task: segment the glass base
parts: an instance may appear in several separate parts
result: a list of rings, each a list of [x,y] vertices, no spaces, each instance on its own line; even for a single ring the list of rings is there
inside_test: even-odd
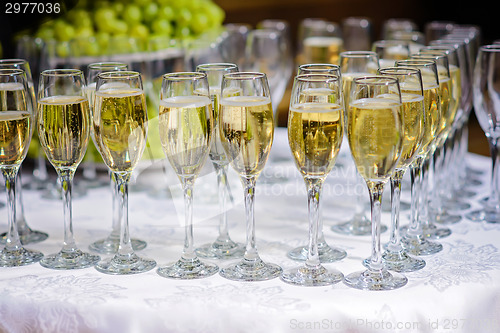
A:
[[[160,276],[168,278],[179,279],[195,279],[208,277],[216,274],[219,270],[218,266],[213,264],[201,262],[196,256],[194,259],[186,259],[181,257],[177,262],[158,268],[157,272]]]
[[[95,255],[78,250],[68,252],[60,251],[59,253],[46,256],[39,263],[44,267],[52,269],[64,270],[79,269],[91,267],[95,265],[100,259],[99,255]]]
[[[468,210],[471,206],[469,203],[463,202],[458,199],[453,199],[455,200],[449,200],[444,202],[444,205],[445,209],[452,211],[461,211]],[[471,193],[467,194],[462,195],[467,198],[473,197],[476,193]]]
[[[410,254],[418,256],[423,255],[429,255],[434,254],[440,252],[443,248],[442,244],[434,242],[429,241],[421,236],[414,236],[406,235],[402,238],[401,243],[404,249]]]
[[[280,279],[285,282],[291,284],[299,286],[325,286],[334,284],[339,282],[343,280],[343,274],[336,270],[329,270],[324,267],[320,265],[316,267],[303,266],[285,271],[281,274]]]
[[[150,259],[142,258],[134,253],[130,255],[119,255],[117,254],[111,258],[100,261],[95,266],[96,270],[102,273],[113,275],[125,275],[136,274],[146,272],[153,269],[156,265],[155,261]]]
[[[371,221],[363,217],[361,221],[355,221],[358,223],[353,223],[354,221],[350,221],[340,224],[335,225],[331,227],[331,230],[337,233],[345,235],[354,235],[358,236],[371,235],[372,230]],[[386,231],[387,227],[381,224],[380,229],[381,234]]]
[[[474,222],[484,222],[482,221],[489,223],[500,223],[500,211],[490,210],[484,209],[486,210],[478,210],[470,212],[464,216],[466,217],[466,218]]]
[[[446,228],[439,228],[433,224],[429,224],[424,226],[423,227],[423,234],[426,238],[435,239],[439,239],[447,237],[451,235],[451,229],[444,227]]]
[[[396,252],[392,252],[387,250],[382,254],[382,258],[384,265],[387,270],[395,271],[400,273],[417,271],[425,267],[426,263],[423,259],[415,258],[410,256],[403,250]],[[363,263],[368,268],[369,259],[365,259]]]
[[[444,225],[451,224],[455,224],[461,221],[462,217],[459,215],[455,215],[445,212],[439,213],[435,213],[431,211],[430,214],[434,222],[438,224],[442,224]]]
[[[22,247],[14,250],[9,250],[5,248],[0,252],[0,267],[10,267],[23,266],[35,263],[39,261],[43,258],[43,254],[38,251],[26,249]]]
[[[108,238],[97,241],[89,245],[89,250],[102,254],[113,254],[117,253],[119,246],[120,240],[116,238],[112,238],[108,237]],[[137,239],[131,239],[131,244],[134,251],[138,251],[146,248],[147,244],[145,241]]]
[[[330,247],[326,242],[318,243],[318,250],[319,258],[321,263],[330,263],[338,261],[346,257],[347,255],[346,251],[334,247]],[[291,259],[299,261],[305,261],[308,256],[308,246],[301,246],[303,247],[298,247],[288,252],[287,256]]]
[[[42,242],[48,238],[48,234],[44,232],[32,230],[30,228],[29,231],[22,233],[19,234],[19,239],[20,237],[21,244],[26,245],[26,244]],[[7,233],[4,233],[0,234],[0,244],[5,244],[7,236]]]
[[[385,270],[373,272],[369,270],[358,272],[352,273],[348,275],[344,278],[344,282],[347,286],[358,289],[365,290],[391,290],[395,289],[400,288],[406,285],[408,281],[406,277],[398,273],[394,272],[390,273],[384,269]]]
[[[243,257],[245,250],[244,245],[233,241],[229,239],[230,240],[224,241],[216,241],[210,244],[203,245],[195,250],[198,257],[209,259],[238,259]]]
[[[278,277],[282,271],[281,267],[275,264],[268,263],[264,263],[260,258],[253,260],[249,260],[244,258],[238,263],[227,267],[220,270],[220,275],[225,278],[232,280],[239,281],[262,281],[272,279]]]

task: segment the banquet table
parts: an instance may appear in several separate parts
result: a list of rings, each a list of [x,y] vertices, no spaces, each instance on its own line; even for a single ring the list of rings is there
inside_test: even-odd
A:
[[[156,269],[141,274],[120,276],[103,274],[92,268],[73,270],[53,270],[42,267],[39,263],[21,267],[0,268],[0,332],[338,332],[500,332],[500,225],[473,222],[463,217],[467,211],[461,211],[461,222],[448,226],[452,231],[451,236],[438,240],[444,247],[440,253],[423,257],[427,266],[417,272],[405,273],[409,282],[402,288],[390,291],[365,291],[350,288],[341,282],[327,287],[300,287],[286,284],[278,278],[259,282],[239,282],[227,280],[218,275],[196,280],[175,280],[158,276]],[[301,264],[286,257],[287,252],[294,247],[306,244],[308,237],[307,204],[305,185],[292,160],[285,129],[277,127],[270,158],[257,183],[255,205],[257,248],[264,261],[276,263],[286,270]],[[155,260],[161,266],[180,258],[184,240],[182,192],[177,178],[164,160],[141,161],[134,175],[129,194],[129,216],[131,236],[147,241],[147,247],[137,253]],[[336,166],[325,182],[323,196],[323,229],[326,242],[347,251],[347,257],[326,267],[340,270],[344,275],[364,269],[361,261],[371,254],[371,237],[335,234],[330,226],[347,221],[354,212],[356,190],[368,196],[368,192],[355,181],[348,145],[344,141]],[[76,190],[85,183],[79,179],[74,182],[73,221],[76,240],[79,247],[86,250],[93,241],[106,237],[111,230],[112,211],[110,187],[106,185],[107,175],[104,171],[101,175],[104,184],[78,195]],[[23,194],[25,217],[31,228],[48,232],[48,240],[26,246],[49,254],[59,251],[63,241],[63,203],[39,191],[24,189]],[[215,174],[208,160],[194,187],[194,241],[196,246],[214,241],[218,232],[218,210]],[[488,157],[468,154],[465,161],[469,169],[467,179],[477,181],[466,189],[476,194],[461,199],[471,204],[470,210],[480,208],[480,199],[488,194],[491,165]],[[242,186],[236,174],[230,169],[229,178],[232,200],[228,208],[229,233],[233,240],[244,243],[246,229]],[[386,208],[390,192],[385,190],[382,223],[389,226],[390,211]],[[7,210],[1,208],[0,231],[7,230]],[[408,181],[404,180],[402,201],[408,204]],[[409,209],[401,211],[401,224],[409,222]],[[31,174],[25,170],[22,182],[29,183]],[[233,261],[212,261],[222,268]],[[382,243],[387,243],[389,235],[387,231],[382,234]]]

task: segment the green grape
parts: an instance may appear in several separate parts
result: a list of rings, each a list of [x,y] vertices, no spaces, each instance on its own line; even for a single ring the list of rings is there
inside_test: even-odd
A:
[[[125,21],[130,23],[132,24],[141,22],[143,17],[142,16],[142,12],[140,7],[134,4],[131,4],[126,6],[123,12],[122,16]]]
[[[185,8],[181,8],[177,14],[178,15],[177,20],[178,24],[182,26],[189,26],[189,25],[191,22],[193,16],[192,13],[189,9]]]
[[[201,12],[196,12],[193,17],[192,22],[191,20],[190,27],[191,29],[194,33],[199,34],[205,31],[209,28],[210,28],[210,23],[211,23],[207,15]]]
[[[160,7],[158,14],[158,17],[162,19],[165,19],[171,21],[175,18],[175,13],[174,9],[170,6],[168,5],[164,5],[166,6]]]
[[[131,37],[142,39],[144,39],[148,38],[149,34],[149,30],[145,25],[141,24],[136,24],[129,29],[129,33]]]
[[[143,7],[143,12],[144,20],[147,22],[152,22],[157,16],[159,12],[159,9],[157,4],[153,2],[149,3]]]
[[[75,37],[75,28],[71,25],[67,23],[66,23],[62,20],[57,20],[59,21],[54,24],[55,38],[59,41],[68,41]]]
[[[153,21],[151,26],[152,30],[155,34],[166,36],[170,36],[172,34],[173,30],[172,26],[168,20],[166,19],[158,19],[154,21]]]
[[[128,30],[128,26],[126,22],[122,20],[118,19],[115,20],[110,22],[110,23],[112,27],[112,31],[114,35],[124,35],[126,34]]]

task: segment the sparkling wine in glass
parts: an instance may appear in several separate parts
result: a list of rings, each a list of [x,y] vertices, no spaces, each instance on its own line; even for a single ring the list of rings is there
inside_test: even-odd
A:
[[[220,117],[219,122],[222,144],[232,167],[240,176],[244,190],[247,232],[247,238],[245,252],[243,259],[237,263],[221,269],[220,275],[230,280],[249,281],[268,280],[279,276],[282,270],[278,265],[264,262],[259,256],[256,245],[254,210],[255,184],[268,159],[274,137],[274,124],[270,93],[266,75],[258,72],[240,72],[225,74],[222,82],[220,108]],[[235,89],[238,93],[235,97]]]
[[[158,274],[164,277],[180,279],[191,279],[207,277],[217,273],[219,269],[217,265],[203,262],[197,257],[193,242],[193,191],[194,183],[209,155],[213,130],[213,120],[212,105],[206,73],[192,72],[181,72],[165,74],[163,78],[159,116],[159,128],[161,143],[165,154],[169,162],[180,181],[183,189],[185,210],[184,217],[185,238],[183,251],[180,259],[175,262],[158,268]]]
[[[35,119],[34,107],[27,81],[26,71],[15,69],[0,69],[0,148],[2,152],[0,156],[0,170],[3,176],[7,195],[8,217],[8,229],[3,250],[0,253],[0,267],[8,267],[28,265],[40,261],[44,255],[40,252],[23,248],[18,230],[16,214],[16,181],[21,164],[26,157],[32,134],[32,125]]]
[[[379,74],[397,78],[398,79],[401,91],[403,120],[403,143],[401,156],[390,179],[391,189],[391,214],[390,239],[385,251],[382,255],[382,259],[387,269],[399,272],[407,272],[422,269],[426,264],[424,260],[410,256],[402,246],[399,230],[400,226],[399,222],[400,216],[400,199],[403,177],[409,168],[409,166],[417,156],[423,137],[425,122],[424,96],[423,91],[422,77],[419,69],[414,68],[396,67],[379,68]],[[411,193],[414,193],[414,189],[416,185],[414,179],[411,179]]]
[[[217,176],[220,215],[219,226],[219,234],[216,240],[210,244],[206,244],[196,249],[197,255],[203,258],[224,259],[239,258],[243,256],[244,249],[242,245],[235,242],[230,238],[228,231],[227,212],[226,203],[230,194],[230,190],[227,177],[227,170],[229,163],[220,138],[219,131],[219,107],[220,93],[223,75],[227,73],[237,72],[238,68],[236,64],[226,63],[210,63],[206,64],[201,64],[196,67],[198,72],[206,73],[209,87],[210,96],[212,103],[212,108],[214,123],[214,132],[212,137],[209,155]]]
[[[48,238],[48,234],[41,231],[31,229],[27,223],[24,213],[24,205],[22,193],[23,188],[21,172],[18,172],[18,178],[16,182],[16,211],[17,227],[20,239],[22,244],[36,243],[43,241]],[[31,72],[30,65],[26,59],[0,59],[0,69],[19,69],[25,72],[29,92],[29,96],[32,100],[32,104],[34,109],[32,125],[36,122],[36,101],[35,84]],[[26,186],[31,189],[40,189],[46,187],[48,177],[42,148],[38,144],[38,155],[36,158],[33,173],[33,178]],[[7,232],[0,234],[0,244],[5,243],[7,236]]]
[[[89,245],[89,248],[93,251],[103,254],[113,254],[117,252],[120,240],[120,224],[118,199],[119,195],[116,191],[117,187],[115,184],[116,180],[113,173],[109,171],[110,175],[112,196],[113,203],[112,204],[112,230],[108,237],[96,241]],[[93,112],[95,93],[98,75],[101,73],[115,71],[124,71],[128,70],[128,64],[121,62],[99,62],[97,63],[92,63],[87,66],[87,80],[86,91],[90,103],[89,105],[92,114]],[[147,244],[144,240],[134,239],[131,239],[133,249],[137,251],[145,248]],[[88,170],[93,166],[89,166],[84,171]],[[91,134],[93,137],[93,130],[91,127]]]
[[[295,77],[290,104],[288,120],[288,141],[297,168],[303,177],[306,185],[308,195],[309,241],[305,263],[299,267],[284,271],[280,276],[283,281],[292,284],[304,286],[320,286],[332,284],[339,282],[343,279],[343,274],[333,269],[328,269],[321,265],[318,242],[321,231],[321,216],[320,203],[322,186],[326,178],[333,168],[341,146],[344,128],[344,114],[340,80],[338,76],[322,74],[304,74]],[[343,251],[343,258],[347,254]]]
[[[85,154],[90,135],[90,113],[88,100],[84,89],[85,85],[83,72],[75,69],[54,69],[43,71],[40,76],[38,96],[38,112],[37,127],[40,142],[49,161],[57,172],[62,192],[62,198],[64,210],[64,240],[62,249],[57,253],[44,257],[40,262],[42,266],[53,269],[76,269],[90,267],[94,265],[100,260],[99,256],[84,252],[77,247],[73,233],[72,210],[72,191],[73,179],[77,168]]]
[[[423,223],[421,219],[428,207],[427,202],[423,200],[425,188],[423,186],[424,181],[427,177],[429,164],[428,162],[433,145],[436,139],[440,124],[441,112],[440,91],[436,62],[432,60],[418,59],[397,60],[396,67],[407,67],[419,69],[422,75],[423,91],[424,95],[425,123],[422,141],[417,156],[410,165],[410,171],[411,181],[415,183],[411,197],[411,203],[410,224],[403,236],[401,241],[403,246],[410,254],[417,255],[425,255],[437,253],[443,249],[440,243],[429,241],[423,229]]]
[[[133,249],[129,230],[128,207],[128,187],[131,175],[142,155],[146,145],[148,117],[146,106],[146,100],[140,73],[133,71],[115,71],[100,73],[97,80],[92,123],[94,133],[93,137],[94,142],[102,157],[104,162],[113,174],[118,200],[120,223],[120,241],[118,249],[113,257],[101,261],[95,266],[98,271],[108,274],[120,275],[142,273],[152,269],[157,265],[154,260],[138,256]]]
[[[367,270],[348,274],[344,280],[345,284],[354,288],[368,290],[388,290],[403,287],[407,282],[407,278],[399,273],[390,273],[383,263],[380,240],[380,222],[383,190],[398,163],[401,154],[403,143],[403,122],[401,92],[397,79],[385,76],[368,76],[354,79],[347,114],[347,129],[349,145],[357,170],[366,182],[370,196],[372,229],[372,244],[371,255]]]
[[[379,60],[377,54],[372,51],[348,51],[340,53],[340,71],[342,74],[342,82],[344,101],[344,108],[347,112],[351,89],[354,78],[367,75],[376,74],[379,67]],[[331,226],[331,230],[337,233],[352,235],[371,235],[371,222],[366,215],[367,198],[363,194],[356,191],[356,196],[355,211],[353,217],[348,221]],[[356,187],[360,186],[364,186],[364,182],[358,171],[356,173]],[[386,226],[381,226],[381,233],[388,229]]]
[[[326,242],[323,231],[323,221],[320,207],[319,219],[320,218],[318,230],[318,245],[317,243],[319,259],[323,263],[334,262],[342,259],[346,256],[346,252],[344,250],[331,246]],[[340,68],[338,65],[330,64],[303,64],[298,67],[298,75],[311,74],[326,74],[333,75],[339,78],[339,84],[342,88]],[[304,261],[308,258],[308,245],[305,245],[294,248],[287,253],[288,257],[295,260]],[[316,94],[321,94],[322,89],[309,89]],[[307,94],[307,92],[303,92],[303,96]]]

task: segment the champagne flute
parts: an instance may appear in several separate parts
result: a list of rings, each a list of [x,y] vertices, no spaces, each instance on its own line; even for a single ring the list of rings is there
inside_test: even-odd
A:
[[[424,233],[430,238],[437,239],[446,237],[451,234],[451,230],[447,227],[438,228],[431,219],[431,211],[434,207],[437,216],[442,215],[441,219],[460,220],[461,216],[448,214],[442,206],[442,203],[437,191],[440,184],[441,174],[443,167],[443,159],[444,155],[443,151],[444,143],[447,139],[454,121],[457,109],[453,105],[457,102],[453,97],[453,87],[450,75],[448,57],[442,53],[435,54],[425,53],[415,55],[412,55],[411,59],[432,60],[436,62],[438,75],[440,102],[440,119],[435,139],[431,145],[429,154],[424,166],[428,163],[428,171],[423,176],[423,180],[422,199],[424,203],[421,207],[421,213],[419,217],[422,220]],[[432,197],[428,204],[428,196]]]
[[[500,223],[500,160],[498,150],[498,142],[500,135],[499,131],[500,109],[498,102],[500,95],[500,91],[498,87],[500,76],[500,45],[484,45],[479,48],[473,78],[473,92],[474,110],[480,125],[484,131],[489,143],[492,166],[489,198],[484,203],[483,209],[470,212],[465,216],[472,221],[484,221],[490,223]]]
[[[353,80],[356,77],[375,74],[379,67],[379,60],[377,54],[372,51],[348,51],[340,53],[340,71],[342,74],[342,82],[344,101],[344,109],[348,110],[349,101],[351,88]],[[351,235],[371,235],[371,222],[366,216],[366,205],[365,203],[366,197],[356,191],[356,203],[354,216],[350,220],[343,223],[332,226],[331,230],[337,233]],[[363,186],[363,180],[356,171],[355,185]],[[388,229],[386,226],[381,226],[381,233]]]
[[[292,90],[288,121],[288,136],[290,148],[294,157],[297,168],[302,175],[306,184],[308,197],[309,233],[309,241],[306,260],[302,266],[285,271],[281,275],[281,279],[287,283],[304,286],[322,286],[340,282],[343,278],[343,274],[335,270],[329,270],[321,265],[318,246],[319,235],[321,231],[320,226],[321,217],[320,204],[322,185],[333,167],[341,146],[344,127],[344,118],[343,103],[340,78],[333,75],[308,74],[296,76]]]
[[[325,239],[323,231],[323,220],[320,206],[317,248],[320,262],[325,263],[337,261],[343,259],[347,254],[344,250],[334,247],[328,245]],[[298,75],[311,74],[328,74],[336,76],[338,79],[340,87],[342,87],[341,76],[339,65],[329,64],[304,64],[299,66],[298,71]],[[308,245],[305,245],[294,248],[287,253],[288,257],[295,260],[303,261],[307,260],[309,247]]]
[[[344,41],[344,49],[347,51],[367,51],[371,48],[373,33],[373,25],[371,19],[367,17],[346,17],[342,22],[342,33]]]
[[[402,246],[399,231],[400,199],[403,176],[407,171],[410,165],[417,156],[422,141],[425,125],[424,95],[423,90],[422,77],[419,69],[400,67],[388,67],[379,69],[379,74],[394,77],[398,79],[401,91],[403,107],[403,142],[402,153],[397,165],[390,179],[391,185],[391,216],[390,239],[386,249],[382,255],[382,259],[387,269],[399,272],[407,272],[422,269],[426,264],[424,260],[409,256]],[[414,193],[415,182],[413,178],[411,184],[411,193]]]
[[[391,18],[383,21],[382,32],[382,38],[386,39],[390,39],[393,33],[397,31],[405,31],[409,32],[418,30],[418,26],[413,20],[405,18]]]
[[[164,277],[180,279],[190,279],[207,277],[217,273],[219,269],[216,265],[202,262],[197,256],[193,244],[193,234],[192,207],[194,183],[210,152],[214,117],[212,113],[212,103],[210,99],[209,87],[206,73],[187,72],[164,74],[160,98],[159,126],[160,138],[164,152],[181,183],[183,189],[185,210],[184,216],[185,220],[185,237],[184,246],[181,258],[175,262],[158,268],[158,274]]]
[[[417,255],[424,255],[437,253],[442,250],[442,245],[428,240],[423,230],[423,223],[420,217],[422,210],[421,205],[425,210],[428,204],[422,198],[423,187],[422,186],[423,180],[426,176],[429,164],[424,161],[429,160],[429,155],[432,145],[436,139],[441,117],[440,107],[439,80],[437,70],[436,62],[432,60],[416,59],[396,60],[396,67],[407,67],[416,68],[420,70],[422,77],[424,97],[425,119],[425,124],[422,142],[417,156],[410,166],[410,171],[411,181],[415,183],[411,197],[411,203],[410,224],[401,241],[403,246],[410,254]]]
[[[88,144],[90,133],[90,114],[88,100],[84,89],[85,85],[83,72],[75,69],[54,69],[43,71],[40,76],[38,96],[38,113],[37,126],[40,142],[50,163],[55,167],[61,187],[64,212],[64,240],[62,249],[57,253],[44,257],[40,262],[42,266],[53,269],[76,269],[90,267],[94,265],[100,260],[99,256],[84,252],[77,247],[73,233],[72,212],[72,187],[74,175],[78,166],[82,160]]]
[[[89,245],[90,250],[103,254],[113,254],[117,252],[120,241],[120,228],[119,205],[118,201],[119,195],[117,192],[116,180],[113,173],[109,171],[110,175],[112,195],[112,208],[113,212],[112,217],[112,230],[107,238],[96,241]],[[120,71],[124,71],[128,70],[128,64],[121,62],[98,62],[96,63],[92,63],[87,66],[87,83],[86,90],[90,105],[91,114],[94,114],[94,105],[95,93],[98,75],[103,72]],[[137,239],[131,239],[133,249],[137,251],[145,248],[147,245],[145,241]],[[92,127],[90,132],[93,137],[93,131]]]
[[[40,252],[23,248],[18,230],[16,214],[16,181],[20,166],[26,156],[31,138],[32,132],[32,124],[35,119],[35,112],[25,72],[19,69],[13,69],[0,69],[0,146],[2,153],[0,157],[0,169],[4,178],[8,204],[8,229],[4,247],[0,254],[0,267],[8,267],[28,265],[39,261],[44,255]]]
[[[228,279],[243,281],[255,281],[266,280],[278,277],[282,270],[278,265],[266,263],[260,258],[256,246],[254,210],[254,198],[256,181],[269,156],[274,136],[274,122],[269,87],[265,73],[241,72],[224,74],[221,90],[220,113],[219,125],[222,144],[233,168],[240,176],[244,189],[247,232],[246,248],[243,260],[220,270],[220,275]],[[235,97],[235,89],[238,93]]]
[[[93,111],[93,136],[94,142],[102,157],[104,162],[112,173],[115,180],[116,191],[119,195],[118,201],[120,222],[120,241],[118,249],[112,258],[105,259],[97,263],[95,268],[102,273],[118,275],[133,274],[149,271],[156,266],[156,261],[138,256],[134,251],[130,237],[128,215],[128,185],[133,171],[141,157],[146,144],[148,119],[145,94],[143,89],[141,73],[133,71],[112,71],[98,74]]]
[[[22,179],[21,172],[18,172],[17,176],[18,178],[15,183],[16,187],[16,211],[17,227],[21,243],[24,244],[35,243],[43,241],[48,238],[48,234],[44,232],[31,229],[27,223],[24,213],[24,204],[22,194]],[[29,94],[27,95],[31,100],[31,105],[33,105],[33,115],[32,124],[36,122],[36,98],[34,82],[31,73],[30,66],[27,60],[23,59],[0,59],[0,69],[18,69],[24,71],[25,73]],[[40,185],[43,184],[43,188],[45,188],[48,177],[42,148],[38,144],[39,153],[35,161],[35,169],[33,172],[33,178],[30,182],[29,188],[40,189]],[[0,234],[0,243],[6,243],[7,232]]]
[[[304,28],[301,42],[304,61],[303,63],[325,63],[338,64],[339,62],[340,53],[344,50],[344,43],[340,27],[337,23],[323,20],[315,20],[309,22]]]
[[[370,194],[372,230],[372,252],[367,270],[350,274],[345,277],[344,281],[348,286],[359,289],[374,290],[388,290],[403,287],[407,282],[407,278],[399,273],[389,273],[383,264],[380,241],[380,222],[383,190],[395,168],[401,155],[403,143],[403,119],[400,87],[396,78],[385,76],[368,76],[354,78],[347,116],[347,130],[349,144],[357,170],[365,180]]]
[[[269,84],[275,121],[276,123],[278,119],[278,107],[286,90],[291,74],[288,53],[290,50],[287,46],[285,38],[280,31],[273,29],[256,29],[249,32],[245,51],[246,59],[243,71],[262,72],[266,74]]]
[[[408,41],[396,40],[379,40],[372,43],[372,51],[376,53],[379,59],[379,63],[381,68],[394,66],[395,60],[407,59],[410,55],[410,50]]]
[[[235,242],[229,237],[227,219],[226,203],[230,190],[227,177],[227,169],[229,162],[222,146],[221,139],[219,134],[219,107],[220,93],[223,75],[227,73],[237,72],[238,68],[236,64],[226,63],[210,63],[197,65],[197,72],[205,73],[207,77],[212,104],[212,108],[214,123],[214,133],[212,137],[209,156],[217,175],[220,214],[219,227],[219,235],[215,241],[210,244],[204,245],[196,249],[197,255],[204,258],[224,259],[239,258],[243,256],[244,249],[242,245]]]

